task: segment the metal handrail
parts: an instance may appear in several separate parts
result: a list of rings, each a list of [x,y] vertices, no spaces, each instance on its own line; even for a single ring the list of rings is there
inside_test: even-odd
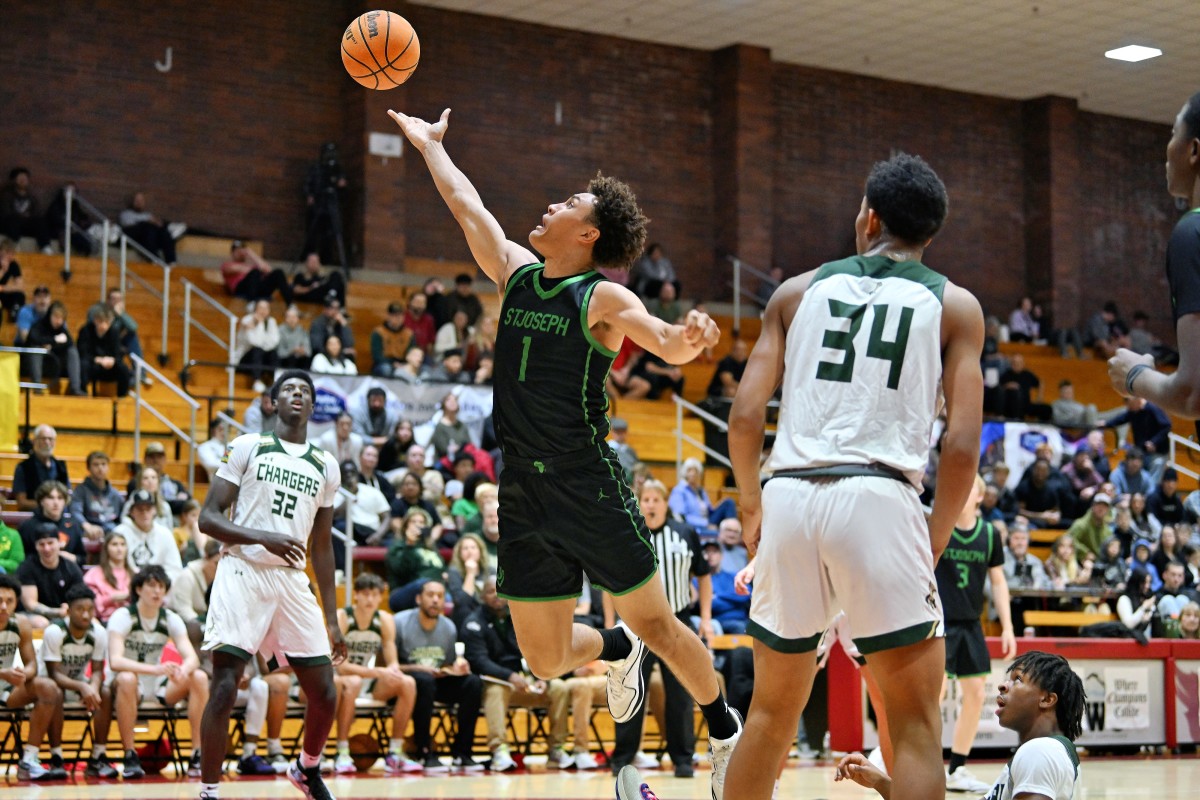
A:
[[[250,433],[249,428],[239,422],[232,416],[223,411],[218,411],[214,416],[215,418],[223,421],[234,428],[242,434]]]
[[[189,448],[188,463],[188,486],[189,494],[194,494],[194,475],[196,442],[196,413],[201,405],[138,355],[129,354],[134,367],[134,386],[142,385],[143,373],[148,372],[160,381],[163,386],[171,391],[190,407],[190,428],[187,434],[143,398],[144,392],[135,392],[134,449],[135,455],[142,452],[140,444],[141,430],[141,411],[143,407],[179,437],[187,443]]]
[[[1169,435],[1169,440],[1168,463],[1172,466],[1179,472],[1194,479],[1200,479],[1200,473],[1187,467],[1176,458],[1176,446],[1177,444],[1187,449],[1200,453],[1200,445],[1196,442],[1172,432]]]
[[[757,303],[757,296],[741,287],[741,271],[746,271],[762,280],[772,283],[778,288],[779,283],[768,274],[744,262],[735,256],[730,255],[726,257],[733,264],[733,317],[734,335],[736,336],[740,330],[741,308],[741,299],[743,294]]]
[[[227,392],[232,398],[234,390],[234,378],[235,368],[230,366],[234,361],[238,318],[224,306],[190,281],[185,279],[181,282],[184,288],[184,317],[182,358],[185,366],[180,376],[186,387],[186,370],[194,363],[190,358],[190,332],[193,325],[219,346],[226,346],[228,358],[227,366]],[[223,342],[218,336],[192,317],[192,298],[193,294],[226,316],[229,326],[227,342]]]
[[[676,409],[676,423],[673,432],[676,437],[676,467],[677,471],[682,468],[683,460],[683,447],[685,442],[699,448],[706,456],[710,456],[725,466],[732,468],[732,464],[728,457],[714,450],[701,441],[697,440],[684,432],[683,427],[683,413],[685,409],[701,419],[713,425],[723,433],[728,433],[728,423],[676,394],[672,394],[672,399]],[[772,400],[767,403],[767,408],[778,408],[780,404],[777,400]],[[769,434],[775,431],[771,428],[765,428],[763,432]]]

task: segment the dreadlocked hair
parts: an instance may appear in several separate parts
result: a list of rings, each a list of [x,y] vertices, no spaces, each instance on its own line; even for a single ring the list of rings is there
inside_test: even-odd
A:
[[[1074,741],[1082,734],[1082,719],[1085,703],[1085,694],[1082,681],[1063,656],[1037,651],[1031,651],[1017,657],[1008,668],[1008,672],[1020,671],[1022,675],[1035,683],[1043,690],[1057,695],[1056,716],[1059,729],[1067,739]]]
[[[636,196],[630,187],[620,180],[597,173],[588,185],[588,191],[595,196],[590,220],[599,231],[599,237],[593,247],[592,259],[599,266],[621,269],[630,269],[635,258],[642,252],[647,237],[646,226],[649,220],[638,207]]]

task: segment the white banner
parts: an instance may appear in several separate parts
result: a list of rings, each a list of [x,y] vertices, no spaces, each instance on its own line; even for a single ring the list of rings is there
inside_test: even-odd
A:
[[[1024,472],[1036,459],[1036,448],[1043,443],[1049,443],[1052,453],[1052,465],[1060,464],[1065,447],[1061,431],[1055,426],[1020,422],[987,422],[981,434],[981,465],[988,466],[1003,461],[1010,467],[1010,472],[1007,487],[1015,490]]]
[[[1113,730],[1137,730],[1150,728],[1149,671],[1146,667],[1113,667],[1104,668],[1105,696],[1105,726]]]

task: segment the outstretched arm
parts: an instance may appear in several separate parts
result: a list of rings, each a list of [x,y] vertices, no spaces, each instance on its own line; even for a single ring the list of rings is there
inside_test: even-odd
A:
[[[689,311],[682,325],[667,323],[649,313],[640,299],[628,289],[613,282],[603,282],[596,286],[588,306],[588,323],[597,339],[613,350],[619,349],[622,337],[627,336],[644,349],[656,354],[672,365],[688,363],[706,348],[713,346],[720,340],[720,330],[707,314],[694,310]]]
[[[1183,315],[1177,322],[1177,340],[1179,347],[1179,365],[1170,375],[1155,371],[1153,355],[1139,355],[1127,349],[1119,349],[1108,362],[1108,371],[1113,389],[1123,396],[1134,395],[1148,400],[1168,413],[1187,419],[1200,419],[1200,313]],[[1127,382],[1129,371],[1143,364],[1148,369],[1138,370],[1132,382],[1132,393]]]
[[[494,217],[485,207],[478,192],[465,175],[453,162],[443,147],[442,140],[447,130],[450,109],[445,109],[437,122],[432,123],[391,110],[387,113],[396,121],[416,150],[423,156],[439,192],[463,230],[472,253],[480,267],[503,291],[509,277],[520,266],[538,261],[537,257],[524,247],[506,239],[503,231]]]

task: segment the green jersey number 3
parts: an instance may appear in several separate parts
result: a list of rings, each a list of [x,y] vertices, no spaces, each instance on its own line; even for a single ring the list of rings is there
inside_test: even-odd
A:
[[[834,299],[828,299],[830,313],[834,318],[850,320],[848,330],[826,329],[821,343],[825,348],[844,351],[842,362],[818,361],[817,379],[849,383],[852,379],[857,354],[854,340],[862,325],[868,306],[848,304]],[[871,305],[873,317],[865,356],[890,362],[887,387],[894,390],[898,388],[900,376],[909,336],[914,309],[909,307],[900,307],[900,315],[894,341],[884,341],[883,336],[889,309],[887,304]]]

